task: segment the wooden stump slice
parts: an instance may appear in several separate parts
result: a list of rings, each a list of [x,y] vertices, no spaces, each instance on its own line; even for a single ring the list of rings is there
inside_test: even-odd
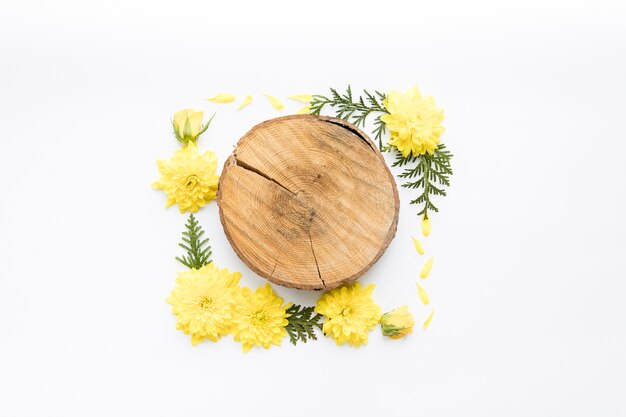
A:
[[[237,255],[255,272],[276,284],[308,290],[331,289],[360,277],[380,258],[396,233],[399,210],[398,192],[393,178],[381,154],[371,140],[355,126],[340,119],[307,115],[294,115],[269,120],[254,127],[240,139],[232,155],[227,159],[220,179],[217,197],[221,221],[226,235]]]

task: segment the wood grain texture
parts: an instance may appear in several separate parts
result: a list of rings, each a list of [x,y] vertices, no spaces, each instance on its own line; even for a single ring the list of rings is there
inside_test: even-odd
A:
[[[399,210],[399,199],[395,182],[382,156],[372,141],[354,125],[340,119],[308,115],[294,115],[269,120],[254,127],[240,139],[232,155],[227,159],[220,179],[217,197],[221,221],[226,235],[236,253],[252,270],[275,284],[309,290],[331,289],[360,277],[380,258],[396,233]]]

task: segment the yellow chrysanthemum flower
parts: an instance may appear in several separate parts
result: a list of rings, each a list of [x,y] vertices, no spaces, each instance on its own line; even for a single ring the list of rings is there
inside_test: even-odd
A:
[[[177,285],[166,300],[172,307],[172,311],[177,317],[177,329],[192,336],[191,342],[194,346],[206,339],[216,341],[230,331],[234,312],[234,307],[240,290],[238,283],[242,274],[237,272],[231,273],[225,268],[220,270],[212,262],[198,270],[193,269],[180,273],[177,279]]]
[[[380,320],[381,312],[380,307],[373,302],[372,295],[375,285],[371,284],[364,288],[357,282],[334,289],[326,293],[318,300],[315,311],[325,316],[323,327],[323,332],[335,339],[337,346],[346,343],[352,346],[359,346],[368,342],[368,332],[372,330]]]
[[[444,117],[443,110],[436,107],[435,100],[431,97],[423,98],[417,86],[404,93],[394,90],[389,93],[383,103],[389,114],[382,115],[381,119],[390,131],[390,137],[389,144],[396,147],[405,158],[410,154],[416,156],[428,153],[432,155],[440,142],[440,136],[445,130],[441,123]]]
[[[217,156],[212,152],[199,153],[196,145],[193,141],[189,141],[186,146],[176,151],[171,159],[156,161],[162,177],[151,185],[156,189],[162,189],[167,195],[166,208],[177,203],[182,214],[187,211],[196,212],[207,203],[216,198],[216,194],[219,177],[215,173],[217,166]]]
[[[245,286],[240,293],[238,304],[235,309],[232,331],[235,340],[241,342],[244,352],[248,352],[255,345],[269,349],[272,344],[279,346],[281,341],[287,334],[285,328],[288,324],[286,310],[292,305],[291,303],[283,305],[283,299],[277,296],[268,283],[254,292]]]

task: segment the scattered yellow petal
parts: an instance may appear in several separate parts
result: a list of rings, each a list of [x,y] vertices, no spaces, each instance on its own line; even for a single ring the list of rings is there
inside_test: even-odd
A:
[[[229,103],[235,100],[236,96],[231,94],[225,93],[220,93],[222,94],[217,94],[216,96],[206,99],[209,101],[217,103]]]
[[[296,114],[309,114],[311,110],[310,107],[311,106],[305,106],[297,111]]]
[[[424,216],[421,226],[422,232],[424,236],[429,236],[429,235],[431,231],[431,224],[430,219],[426,216]]]
[[[432,268],[434,260],[434,257],[431,256],[427,261],[422,268],[420,272],[420,278],[424,279],[427,278]]]
[[[252,103],[253,99],[254,98],[250,95],[246,95],[237,110],[240,110]]]
[[[288,97],[294,100],[309,104],[311,101],[313,96],[309,94],[302,94],[298,95],[295,95]]]
[[[419,254],[423,255],[425,252],[422,245],[421,244],[414,236],[413,238],[412,236],[413,244],[415,248]]]
[[[265,96],[273,107],[277,110],[279,110],[279,111],[284,109],[284,106],[282,102],[277,98],[273,96],[266,94],[265,95]]]
[[[423,324],[423,329],[426,330],[429,326],[431,322],[434,315],[435,310],[433,309],[429,315],[426,320]]]
[[[428,305],[430,302],[428,294],[425,289],[418,284],[417,285],[418,294],[421,300],[424,305]]]

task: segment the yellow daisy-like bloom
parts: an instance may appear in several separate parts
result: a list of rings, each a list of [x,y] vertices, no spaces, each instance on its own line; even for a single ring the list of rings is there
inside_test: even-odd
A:
[[[176,151],[171,159],[156,161],[162,177],[151,185],[155,188],[163,190],[167,195],[166,208],[177,203],[182,214],[187,211],[196,212],[207,203],[216,198],[219,176],[215,175],[217,167],[217,156],[212,152],[199,153],[196,145],[193,141],[189,141],[186,146]]]
[[[359,346],[368,342],[368,333],[379,323],[381,315],[380,307],[373,302],[372,293],[375,285],[371,284],[363,288],[358,282],[334,289],[326,293],[318,300],[315,311],[325,316],[323,327],[324,334],[329,335],[335,339],[337,346],[346,343],[352,346]]]
[[[390,91],[383,103],[389,114],[382,115],[381,119],[390,131],[390,137],[389,144],[396,147],[405,158],[410,154],[416,156],[428,153],[432,155],[440,142],[440,136],[445,129],[441,124],[444,117],[443,110],[437,107],[432,97],[423,98],[417,86],[404,93],[397,91]]]
[[[212,262],[198,270],[193,269],[180,273],[177,279],[177,285],[166,300],[172,307],[172,311],[177,317],[177,329],[192,336],[191,342],[194,346],[206,339],[216,341],[230,331],[234,312],[234,307],[240,290],[238,283],[242,274],[238,272],[230,273],[227,268],[219,269]]]
[[[248,352],[255,345],[269,349],[272,344],[279,346],[281,341],[287,334],[285,328],[288,323],[286,310],[292,305],[291,303],[283,305],[283,299],[277,296],[269,284],[259,288],[254,292],[245,286],[240,293],[238,304],[235,309],[232,331],[234,339],[241,342],[244,352]]]

